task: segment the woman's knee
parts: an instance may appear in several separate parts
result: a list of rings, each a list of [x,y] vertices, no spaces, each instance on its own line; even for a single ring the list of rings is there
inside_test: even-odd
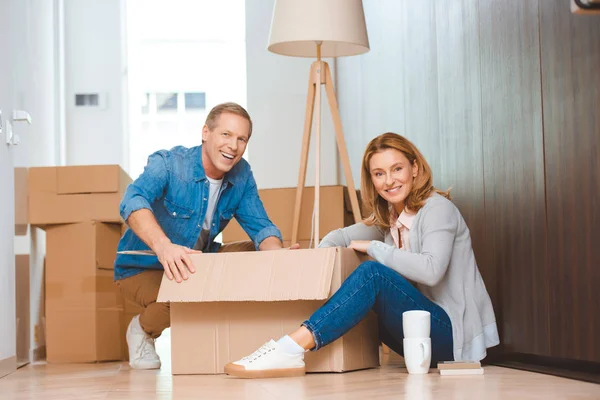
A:
[[[359,265],[355,271],[355,273],[361,274],[367,278],[374,278],[378,280],[384,279],[389,280],[394,282],[396,286],[406,284],[410,285],[409,281],[397,272],[390,268],[378,262],[371,260],[363,262]]]
[[[381,275],[382,267],[386,268],[385,266],[375,261],[370,260],[362,263],[356,268],[355,273],[357,273],[369,276],[369,277],[377,275]]]

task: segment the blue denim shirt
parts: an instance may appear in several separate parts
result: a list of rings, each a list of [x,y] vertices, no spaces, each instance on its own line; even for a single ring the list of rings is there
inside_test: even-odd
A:
[[[210,185],[206,177],[201,158],[202,145],[194,148],[175,147],[169,151],[161,150],[151,155],[143,172],[127,189],[120,206],[121,217],[126,221],[132,212],[144,208],[152,211],[166,235],[173,243],[192,248],[198,240],[206,214],[209,189]],[[211,225],[208,241],[203,252],[216,252],[221,245],[214,242],[215,237],[222,231],[234,216],[253,242],[257,249],[263,240],[272,236],[282,239],[280,231],[269,219],[258,194],[256,183],[247,160],[241,159],[224,177]],[[115,262],[115,281],[138,274],[146,269],[163,269],[156,256],[146,256],[123,254],[117,254]],[[118,246],[118,251],[133,250],[149,250],[149,248],[131,229],[127,229]]]

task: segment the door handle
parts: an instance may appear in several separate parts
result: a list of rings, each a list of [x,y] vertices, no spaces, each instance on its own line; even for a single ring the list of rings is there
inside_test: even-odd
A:
[[[13,110],[12,117],[12,122],[8,118],[5,120],[4,125],[6,143],[10,145],[18,145],[20,142],[20,136],[13,131],[12,123],[14,122],[26,122],[30,125],[32,123],[32,119],[29,113],[25,111],[21,110]],[[0,132],[2,131],[0,128]]]
[[[28,112],[21,110],[13,110],[13,115],[12,119],[14,122],[21,121],[25,121],[29,124],[33,123],[32,122],[31,116]]]

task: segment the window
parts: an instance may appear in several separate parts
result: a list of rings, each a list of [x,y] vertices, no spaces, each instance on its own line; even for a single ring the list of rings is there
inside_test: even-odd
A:
[[[127,17],[127,78],[129,110],[128,121],[128,160],[130,177],[135,178],[142,173],[150,154],[160,149],[169,149],[179,145],[187,147],[199,146],[202,141],[201,133],[207,114],[212,107],[224,101],[232,101],[244,105],[246,101],[245,0],[233,0],[211,1],[204,0],[156,1],[131,0],[125,2]]]
[[[156,102],[157,112],[172,111],[177,111],[178,103],[178,97],[177,93],[156,93]]]
[[[142,114],[148,114],[150,109],[150,95],[151,94],[147,93],[143,95],[142,94],[141,103],[141,108]]]
[[[185,93],[185,111],[192,110],[190,111],[202,110],[206,110],[206,94],[203,92],[194,92],[190,93]]]

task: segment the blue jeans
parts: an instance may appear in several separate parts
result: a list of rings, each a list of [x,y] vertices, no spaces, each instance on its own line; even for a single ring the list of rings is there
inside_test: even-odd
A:
[[[446,312],[423,295],[400,274],[382,264],[372,261],[368,261],[361,264],[343,283],[339,290],[302,325],[312,332],[316,345],[316,350],[336,340],[357,324],[372,310],[378,315],[380,340],[397,353],[403,356],[403,336],[402,313],[411,310],[427,310],[431,315],[432,366],[436,366],[438,361],[454,361],[451,322]]]

